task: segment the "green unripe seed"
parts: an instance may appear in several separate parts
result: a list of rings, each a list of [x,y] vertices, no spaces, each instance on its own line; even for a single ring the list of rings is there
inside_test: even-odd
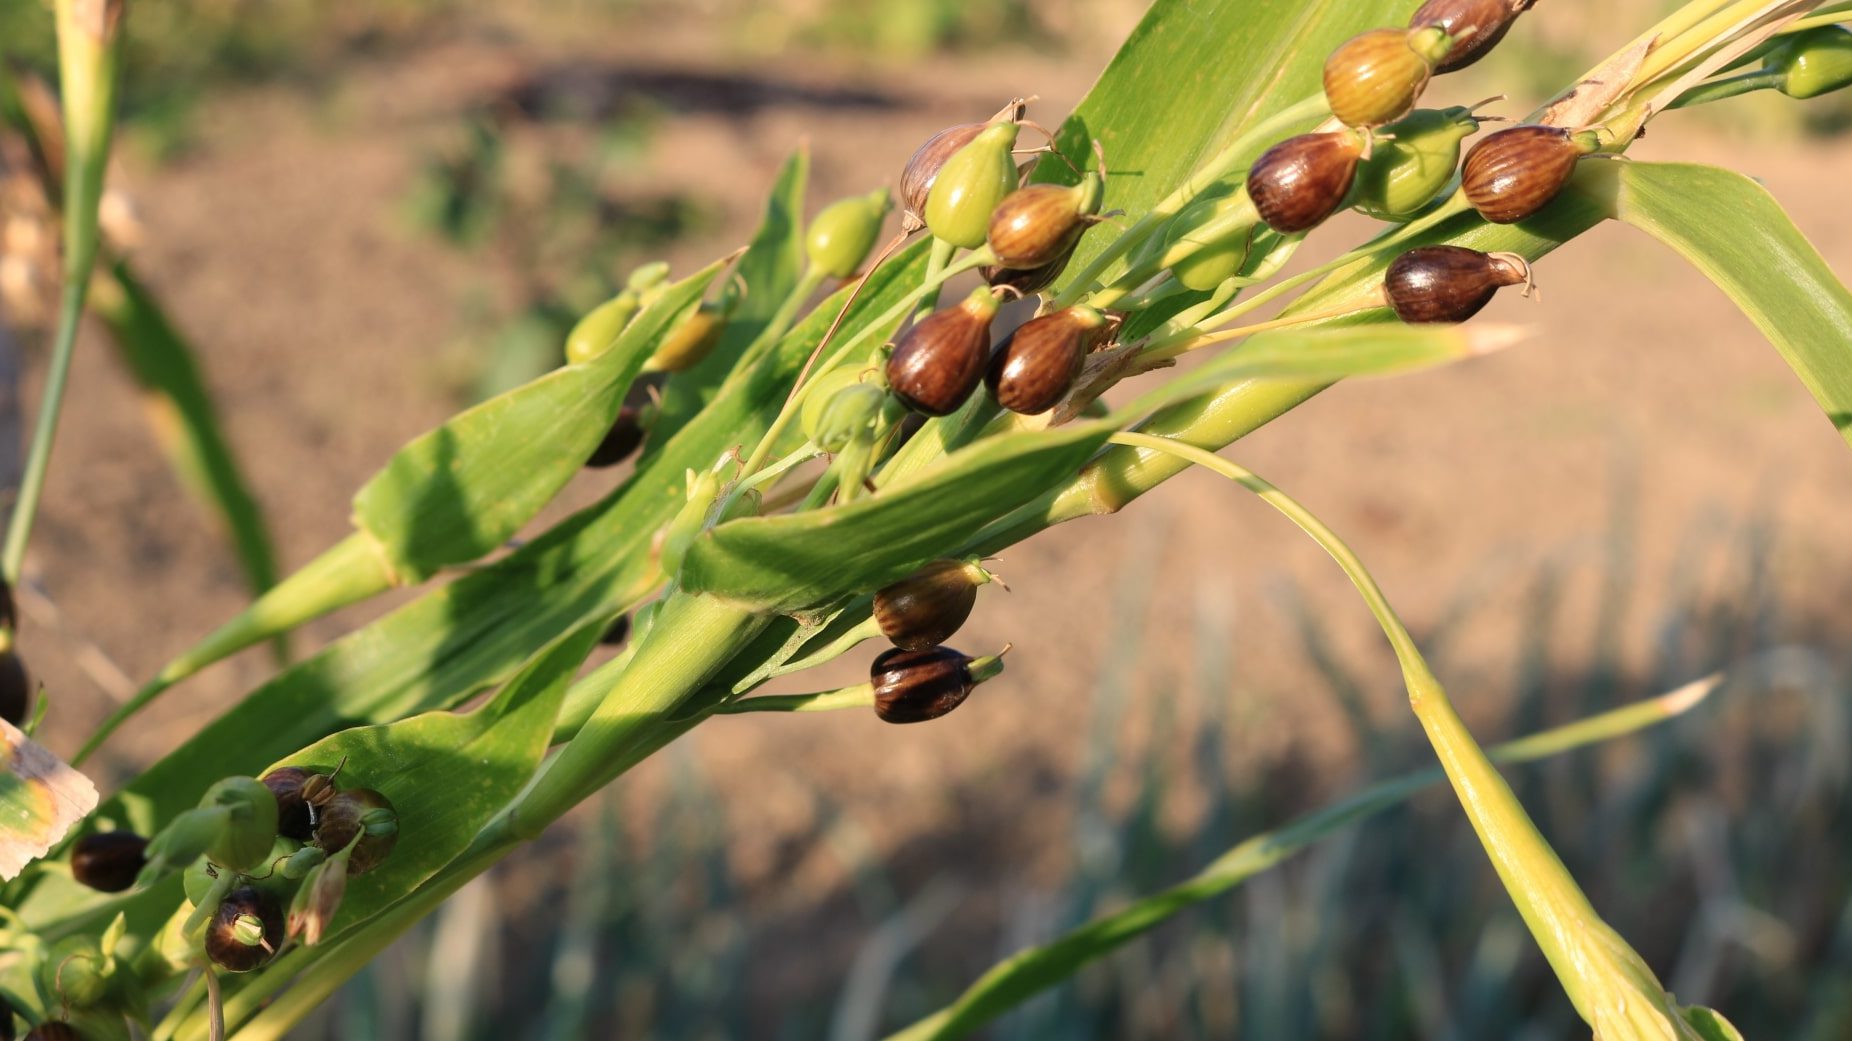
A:
[[[171,872],[195,863],[217,841],[229,818],[229,812],[222,807],[192,809],[178,815],[151,839],[146,851],[148,862],[138,877],[137,885],[149,885]]]
[[[654,261],[639,266],[631,272],[626,281],[626,288],[639,294],[659,287],[666,283],[671,268],[666,261]]]
[[[867,194],[838,200],[819,213],[807,230],[805,242],[808,259],[813,268],[835,279],[852,278],[866,261],[878,238],[883,221],[891,205],[886,187]]]
[[[807,438],[823,447],[819,435],[822,425],[822,416],[831,399],[844,389],[860,382],[864,370],[860,364],[849,364],[816,375],[807,381],[799,417],[800,428]]]
[[[265,863],[278,835],[278,809],[275,797],[269,788],[253,777],[225,778],[213,785],[202,799],[201,808],[221,808],[227,811],[225,825],[206,852],[214,863],[242,872],[253,872]]]
[[[1800,100],[1814,98],[1852,85],[1852,30],[1840,25],[1827,25],[1802,33],[1770,56],[1766,66],[1783,74],[1780,92]]]
[[[640,300],[637,290],[627,289],[589,312],[578,321],[568,333],[564,350],[566,361],[570,364],[583,364],[598,356],[611,346],[640,309]]]
[[[90,1008],[104,1001],[108,994],[112,967],[111,962],[90,937],[74,936],[54,944],[43,964],[42,979],[48,993],[57,996],[68,1007],[74,1009]]]
[[[1018,186],[1018,170],[1011,154],[1020,128],[1013,122],[992,123],[949,159],[940,170],[928,195],[924,217],[933,236],[962,248],[975,249],[985,244],[991,216],[998,204]]]
[[[293,881],[299,881],[305,878],[327,859],[328,853],[317,846],[304,846],[285,861],[279,869],[279,873],[283,878]]]
[[[1372,156],[1358,165],[1352,197],[1357,210],[1382,221],[1403,222],[1428,205],[1447,186],[1459,165],[1462,141],[1480,128],[1470,109],[1456,107],[1443,110],[1422,109],[1386,128],[1376,142]]]
[[[1170,266],[1176,281],[1194,291],[1211,291],[1238,272],[1249,251],[1248,237],[1253,225],[1243,228],[1231,226],[1226,217],[1253,212],[1250,203],[1240,192],[1218,196],[1200,198],[1181,211],[1171,224],[1164,241],[1164,255],[1174,258]]]
[[[818,428],[812,439],[827,452],[839,453],[856,437],[869,433],[886,400],[886,393],[869,383],[854,383],[840,390],[829,398],[819,416]]]
[[[720,302],[703,302],[666,333],[644,367],[646,373],[684,371],[700,363],[712,352],[724,332],[731,304],[724,300]]]

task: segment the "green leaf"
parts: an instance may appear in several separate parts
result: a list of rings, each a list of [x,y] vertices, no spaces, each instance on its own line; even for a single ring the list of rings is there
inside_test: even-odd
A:
[[[1719,1012],[1703,1007],[1691,1007],[1684,1010],[1685,1019],[1701,1036],[1704,1041],[1744,1041],[1743,1035],[1726,1019]]]
[[[716,262],[674,285],[626,327],[613,346],[584,365],[569,365],[462,413],[405,446],[354,498],[355,524],[377,542],[400,583],[421,580],[445,566],[477,559],[501,546],[538,512],[580,468],[613,423],[623,398],[662,335],[696,306],[725,261]]]
[[[1770,194],[1753,180],[1731,171],[1704,165],[1631,162],[1601,164],[1600,178],[1586,181],[1589,190],[1603,193],[1614,217],[1650,234],[1688,260],[1732,299],[1779,351],[1843,437],[1852,444],[1852,295]]]
[[[224,437],[212,398],[200,373],[195,351],[172,323],[158,301],[141,283],[125,260],[113,263],[107,281],[95,286],[90,307],[106,325],[121,356],[145,392],[155,436],[189,490],[219,514],[231,536],[253,593],[261,593],[276,583],[277,571],[271,540],[260,507],[250,491],[232,449]]]
[[[1093,168],[1092,138],[1100,140],[1109,170],[1103,209],[1142,215],[1179,185],[1207,157],[1215,154],[1245,129],[1322,90],[1322,67],[1329,52],[1350,36],[1373,27],[1402,24],[1418,4],[1412,0],[1325,0],[1203,3],[1196,0],[1156,0],[1059,134],[1056,142],[1067,163],[1051,157],[1037,168],[1037,178],[1076,182],[1075,168]],[[1096,234],[1085,236],[1068,268],[1070,275],[1083,269],[1107,244],[1110,236]],[[1264,141],[1253,151],[1256,156],[1275,141]]]
[[[711,594],[763,611],[789,612],[819,606],[843,594],[875,588],[909,574],[921,564],[969,540],[980,529],[1077,471],[1114,430],[1112,423],[1091,422],[983,440],[888,488],[873,498],[803,513],[744,519],[723,524],[695,540],[678,579],[685,590]]]
[[[946,1041],[966,1035],[1038,993],[1070,978],[1087,964],[1106,955],[1181,912],[1225,893],[1321,840],[1394,807],[1446,776],[1436,767],[1386,781],[1269,832],[1252,836],[1226,851],[1193,877],[1070,931],[1048,943],[1026,949],[992,968],[949,1006],[890,1036],[887,1041]],[[1656,698],[1613,710],[1497,746],[1488,753],[1502,763],[1530,762],[1622,737],[1679,716],[1701,702],[1717,685],[1714,679]],[[1726,1035],[1712,1041],[1731,1041]]]
[[[807,148],[798,150],[786,161],[767,201],[764,218],[751,243],[735,268],[734,276],[743,286],[743,295],[731,313],[719,343],[708,357],[688,371],[675,374],[663,387],[662,401],[645,454],[652,454],[716,395],[719,386],[732,374],[743,353],[753,344],[797,286],[803,267],[802,218],[809,161]]]
[[[336,921],[336,932],[355,924],[407,894],[463,851],[491,818],[510,802],[530,779],[548,747],[563,694],[602,634],[599,626],[589,625],[562,639],[511,680],[493,700],[468,714],[434,711],[389,724],[347,729],[274,764],[340,772],[341,786],[376,788],[392,801],[399,817],[400,835],[389,857],[377,869],[351,880]]]

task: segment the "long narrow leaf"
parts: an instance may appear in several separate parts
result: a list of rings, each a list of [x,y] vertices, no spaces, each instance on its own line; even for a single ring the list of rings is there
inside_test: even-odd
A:
[[[1649,234],[1682,255],[1730,297],[1779,351],[1843,437],[1852,444],[1852,294],[1770,194],[1753,180],[1731,171],[1705,165],[1632,162],[1604,165],[1599,177],[1582,180],[1588,191],[1602,191],[1616,218]]]

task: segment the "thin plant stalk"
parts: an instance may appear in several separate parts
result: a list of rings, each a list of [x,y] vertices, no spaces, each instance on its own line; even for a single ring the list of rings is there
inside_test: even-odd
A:
[[[63,206],[64,262],[58,324],[44,391],[18,495],[0,552],[0,572],[9,583],[17,584],[46,477],[62,409],[81,316],[100,243],[99,209],[113,129],[120,74],[122,0],[58,0],[55,11],[63,118],[67,136]]]
[[[1603,1041],[1701,1041],[1644,961],[1597,913],[1463,722],[1384,593],[1351,548],[1303,506],[1250,471],[1200,448],[1141,433],[1120,433],[1112,438],[1116,443],[1170,453],[1229,478],[1266,500],[1315,540],[1343,569],[1386,634],[1399,662],[1411,704],[1461,804],[1513,900],[1580,1015]]]

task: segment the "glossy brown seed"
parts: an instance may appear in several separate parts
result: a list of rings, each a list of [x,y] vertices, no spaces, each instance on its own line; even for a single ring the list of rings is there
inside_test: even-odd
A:
[[[1531,7],[1535,0],[1429,0],[1410,18],[1410,28],[1440,28],[1453,39],[1452,47],[1434,66],[1437,73],[1451,72],[1473,64],[1497,45],[1515,22],[1517,16]]]
[[[1007,287],[1024,296],[1037,293],[1053,284],[1067,266],[1078,243],[1078,238],[1067,250],[1050,262],[1040,267],[1025,269],[1007,268],[999,265],[982,267],[979,272],[989,286],[996,287]]]
[[[988,289],[978,291],[959,304],[935,311],[902,334],[884,369],[889,387],[910,409],[931,416],[946,416],[959,408],[981,382],[990,351],[990,324],[1000,304]]]
[[[1416,248],[1402,254],[1389,267],[1384,280],[1385,293],[1392,308],[1404,322],[1415,324],[1463,322],[1480,311],[1502,287],[1530,282],[1529,266],[1515,254],[1488,254],[1458,246],[1441,245]]]
[[[312,809],[325,805],[335,795],[335,789],[326,774],[297,767],[280,767],[265,774],[261,781],[275,797],[278,810],[278,835],[304,843],[313,838],[314,816]]]
[[[640,422],[641,410],[638,406],[627,405],[622,408],[612,427],[587,460],[585,466],[593,468],[603,468],[613,466],[632,455],[642,444],[645,433]]]
[[[1307,134],[1285,140],[1261,156],[1250,170],[1247,181],[1248,194],[1264,222],[1283,235],[1312,229],[1336,212],[1343,204],[1351,188],[1363,148],[1362,139],[1354,132],[1344,130]]]
[[[1035,415],[1055,407],[1068,394],[1080,372],[1086,355],[1108,331],[1108,321],[1098,310],[1079,305],[1035,318],[1018,328],[994,351],[986,373],[986,383],[996,401],[1003,407],[1018,414]]]
[[[11,651],[0,652],[0,718],[16,726],[23,726],[27,720],[32,701],[29,675],[19,655]]]
[[[899,187],[899,196],[903,212],[903,227],[910,231],[924,227],[922,215],[932,186],[940,170],[950,157],[972,141],[989,124],[978,122],[955,125],[942,130],[930,138],[915,151],[904,168]]]
[[[1431,77],[1433,66],[1429,57],[1416,48],[1431,45],[1441,34],[1430,32],[1415,33],[1401,29],[1378,29],[1351,38],[1331,53],[1323,69],[1323,83],[1331,111],[1341,122],[1354,127],[1376,127],[1398,119],[1411,111]]]
[[[1085,230],[1088,216],[1099,207],[1099,182],[1090,175],[1082,186],[1038,184],[1019,189],[1005,197],[992,213],[986,241],[1001,267],[1025,270],[1039,269],[1060,260],[1071,253]]]
[[[876,714],[885,722],[901,724],[929,721],[946,715],[965,701],[976,684],[968,668],[971,658],[949,647],[936,646],[921,650],[891,649],[876,658],[871,668]]]
[[[47,1021],[31,1029],[25,1037],[23,1041],[83,1041],[82,1035],[69,1023],[62,1021]],[[6,1029],[10,1033],[11,1027],[9,1023]]]
[[[397,815],[390,800],[380,792],[371,789],[355,788],[340,792],[322,808],[314,837],[314,842],[332,856],[358,839],[349,860],[349,875],[356,876],[364,874],[385,860],[392,850],[398,838]]]
[[[255,887],[245,886],[233,890],[220,904],[207,927],[205,935],[205,952],[214,963],[231,972],[246,972],[258,968],[270,959],[283,942],[285,921],[281,906],[274,895]],[[255,922],[260,926],[257,937],[241,935],[246,927],[240,921]]]
[[[93,833],[82,837],[73,844],[71,863],[72,875],[80,884],[102,892],[113,893],[125,891],[133,886],[139,873],[146,864],[145,852],[148,840],[143,836],[127,831]]]
[[[1566,129],[1537,125],[1523,125],[1493,133],[1476,144],[1467,154],[1462,167],[1462,187],[1469,203],[1489,222],[1503,224],[1515,223],[1534,215],[1556,197],[1569,180],[1585,150]]]
[[[976,565],[962,560],[943,559],[928,564],[912,575],[879,590],[873,598],[873,615],[883,635],[900,649],[925,650],[950,638],[966,621],[975,603],[978,587],[990,580],[989,575]]]

